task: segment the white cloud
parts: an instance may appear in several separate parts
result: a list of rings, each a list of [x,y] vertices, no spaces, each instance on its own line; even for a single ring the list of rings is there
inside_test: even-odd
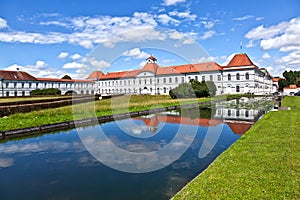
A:
[[[193,21],[194,20],[198,17],[197,16],[196,14],[191,14],[191,12],[189,11],[182,12],[178,12],[176,9],[175,11],[169,12],[169,15],[173,16],[177,16],[177,17]]]
[[[254,41],[253,40],[249,40],[247,44],[246,43],[246,48],[250,48],[255,47]]]
[[[0,29],[3,29],[8,27],[6,20],[5,20],[2,18],[0,18]]]
[[[201,25],[202,23],[206,29],[210,29],[214,27],[214,22],[210,21],[201,21]]]
[[[37,60],[35,64],[31,65],[24,65],[14,64],[4,69],[7,70],[11,70],[15,71],[17,70],[24,71],[36,77],[41,78],[45,77],[46,78],[56,78],[64,75],[67,73],[64,71],[58,70],[55,68],[51,67],[45,62],[41,60]]]
[[[232,18],[234,19],[232,20],[241,21],[247,20],[252,18],[254,17],[250,15],[246,15],[246,16],[236,18]]]
[[[163,0],[163,4],[167,6],[174,5],[178,3],[181,3],[187,1],[185,0]]]
[[[89,67],[85,64],[76,62],[69,62],[71,63],[67,63],[62,66],[63,69],[76,69],[87,68]]]
[[[70,59],[76,60],[80,59],[82,56],[77,53],[74,54],[70,56],[72,58]]]
[[[300,63],[300,51],[296,52],[293,52],[287,55],[275,60],[276,63],[282,64],[295,65],[299,65]]]
[[[264,17],[258,17],[254,20],[259,21],[264,19]]]
[[[280,24],[268,27],[269,28],[264,27],[264,25],[261,25],[249,31],[245,36],[247,39],[256,40],[261,39],[265,39],[272,38],[272,37],[283,33],[285,29],[289,26],[289,23],[287,22],[282,22]]]
[[[50,21],[48,22],[40,22],[40,26],[41,25],[47,26],[52,25],[65,27],[69,27],[70,26],[66,23],[57,21]]]
[[[142,51],[138,48],[133,48],[135,49],[132,49],[128,51],[123,52],[122,55],[125,56],[133,57],[139,59],[145,59],[149,57],[149,54],[146,53]]]
[[[108,68],[110,65],[111,64],[103,60],[99,60],[93,59],[90,61],[90,64],[94,67],[99,70],[102,70]]]
[[[170,23],[170,24],[177,25],[181,22],[180,21],[175,19],[171,17],[166,14],[162,14],[158,16],[158,18],[159,22],[160,22],[164,25],[166,25]]]
[[[273,67],[274,68],[273,72],[277,75],[281,75],[280,70],[284,71],[287,66],[291,67],[295,70],[299,68],[300,60],[300,17],[291,19],[290,21],[284,21],[274,25],[268,27],[261,25],[249,31],[245,36],[247,38],[254,41],[259,41],[260,47],[264,50],[276,49],[282,52],[288,52],[288,54],[284,56],[276,58]]]
[[[70,53],[65,52],[61,52],[57,57],[57,58],[62,59],[66,58],[69,54]]]
[[[201,37],[200,35],[200,39],[205,40],[212,37],[216,34],[216,32],[212,30],[208,30],[210,31],[206,31]]]
[[[267,59],[272,57],[268,54],[268,53],[264,53],[262,57],[262,58]]]
[[[161,30],[157,28],[159,24],[176,26],[185,21],[195,20],[197,16],[189,11],[182,12],[174,11],[170,13],[157,15],[143,12],[136,12],[131,16],[116,17],[108,16],[103,16],[87,17],[83,16],[71,18],[66,18],[56,15],[51,16],[51,20],[39,22],[33,21],[39,25],[49,25],[64,26],[71,30],[69,33],[63,32],[36,32],[20,31],[12,29],[6,32],[0,32],[0,42],[17,43],[46,44],[56,44],[67,43],[80,46],[84,48],[90,49],[99,44],[110,48],[114,47],[116,43],[129,41],[136,42],[151,40],[163,40],[167,39],[167,35]],[[2,19],[2,27],[6,27],[7,25],[6,21]],[[213,27],[210,22],[206,27]],[[185,40],[185,43],[190,43],[190,40]],[[173,3],[169,1],[168,3]]]

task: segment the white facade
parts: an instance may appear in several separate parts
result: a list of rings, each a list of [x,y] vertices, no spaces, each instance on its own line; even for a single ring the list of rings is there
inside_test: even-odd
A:
[[[1,71],[2,76],[4,76],[0,78],[0,97],[4,97],[25,96],[30,96],[31,91],[38,89],[56,88],[60,90],[62,95],[70,93],[83,94],[95,94],[96,85],[93,81],[81,80],[75,80],[53,79],[40,79],[24,80],[16,78],[12,80],[5,78],[5,73],[26,73],[24,72]]]
[[[122,94],[155,94],[168,95],[170,90],[176,87],[181,83],[187,83],[192,79],[200,81],[213,81],[217,88],[216,95],[227,94],[250,94],[263,95],[272,94],[274,90],[272,77],[267,73],[265,69],[260,69],[251,62],[246,54],[238,54],[231,62],[231,66],[226,66],[222,67],[215,63],[205,63],[193,65],[176,66],[168,67],[160,67],[155,63],[156,59],[154,61],[148,58],[147,63],[143,69],[129,72],[111,72],[107,74],[97,73],[98,77],[91,74],[90,79],[94,79],[97,84],[97,88],[96,93],[103,95]],[[246,64],[242,63],[240,65],[234,64],[245,57],[249,60]],[[152,68],[146,65],[150,64],[150,65],[154,63],[156,67]],[[249,63],[252,65],[247,65]]]

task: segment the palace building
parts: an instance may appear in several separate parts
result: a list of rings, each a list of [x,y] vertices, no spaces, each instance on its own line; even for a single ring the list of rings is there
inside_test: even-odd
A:
[[[187,83],[192,79],[199,81],[213,81],[217,88],[216,95],[225,94],[240,94],[249,93],[259,95],[266,95],[278,91],[273,82],[271,75],[264,68],[260,68],[254,64],[246,54],[236,54],[226,66],[222,66],[215,62],[210,62],[194,64],[190,64],[175,66],[161,67],[156,63],[157,59],[151,55],[146,61],[145,65],[142,69],[114,72],[103,73],[102,71],[95,71],[89,75],[88,79],[75,80],[48,78],[37,78],[23,71],[14,71],[0,70],[0,97],[23,96],[29,96],[31,91],[37,89],[55,88],[61,90],[62,95],[69,94],[99,94],[104,95],[127,94],[137,94],[168,95],[170,90],[176,87],[181,83]]]
[[[31,75],[26,72],[20,71],[14,71],[0,70],[0,97],[26,96],[30,96],[30,92],[36,89],[40,89],[55,88],[60,90],[62,95],[69,94],[95,94],[95,88],[94,90],[95,83],[91,80],[73,80],[65,79],[43,78],[37,78]]]
[[[181,83],[186,83],[193,79],[200,81],[213,81],[217,89],[216,95],[225,94],[240,94],[249,93],[259,95],[266,95],[274,92],[278,89],[273,84],[272,78],[265,68],[260,68],[254,64],[246,54],[236,54],[226,66],[222,66],[215,62],[211,62],[195,64],[190,64],[175,66],[161,67],[155,62],[158,60],[151,55],[142,69],[126,71],[104,73],[100,71],[95,71],[87,78],[95,81],[97,88],[96,93],[103,95],[120,94],[158,94],[167,95],[171,89],[175,88]]]

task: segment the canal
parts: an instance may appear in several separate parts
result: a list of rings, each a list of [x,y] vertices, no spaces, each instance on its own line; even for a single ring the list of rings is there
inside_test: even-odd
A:
[[[201,108],[197,107],[152,114],[150,115],[104,123],[96,126],[78,128],[72,130],[62,131],[31,137],[1,141],[0,146],[0,199],[12,199],[151,199],[169,199],[187,183],[204,170],[212,163],[214,159],[241,137],[265,112],[271,108],[270,101],[244,98],[215,104]]]

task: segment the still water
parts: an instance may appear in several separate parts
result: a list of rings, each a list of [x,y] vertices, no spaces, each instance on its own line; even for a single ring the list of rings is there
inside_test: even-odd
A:
[[[0,199],[103,199],[107,200],[114,199],[169,199],[188,182],[202,171],[221,153],[236,141],[243,133],[249,129],[263,112],[252,108],[231,108],[220,104],[211,109],[200,109],[200,115],[193,114],[193,110],[197,110],[198,108],[189,109],[188,112],[172,111],[106,123],[96,126],[52,133],[39,136],[0,142]],[[117,148],[133,154],[136,159],[126,156],[118,156],[99,136],[100,132],[104,133],[107,139]],[[172,157],[182,145],[179,140],[189,138],[190,144],[174,162]],[[140,158],[138,154],[157,151],[170,146],[171,150],[160,157],[154,154]],[[211,141],[211,135],[218,131],[217,140]],[[97,142],[87,145],[90,140]]]

